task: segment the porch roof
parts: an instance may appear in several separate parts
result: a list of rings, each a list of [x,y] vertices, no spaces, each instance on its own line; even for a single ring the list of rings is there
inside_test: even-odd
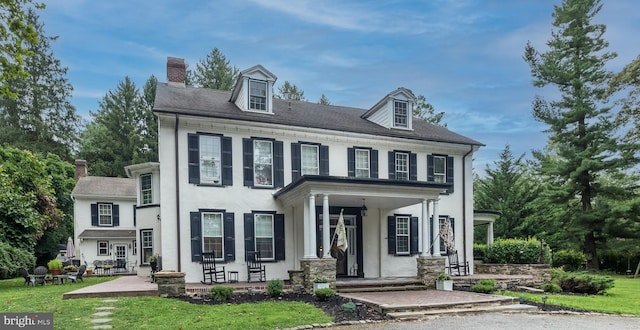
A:
[[[406,181],[382,179],[305,175],[275,193],[273,197],[285,206],[291,206],[300,205],[310,194],[328,194],[332,205],[359,207],[366,203],[370,207],[389,209],[394,209],[420,203],[424,199],[437,199],[440,194],[452,186],[448,183],[435,183],[419,181]],[[321,205],[322,201],[318,199],[316,203]]]
[[[136,237],[136,230],[114,229],[99,230],[89,229],[85,229],[77,238],[88,239],[109,239],[107,238],[116,239],[118,238],[123,239],[132,239]]]

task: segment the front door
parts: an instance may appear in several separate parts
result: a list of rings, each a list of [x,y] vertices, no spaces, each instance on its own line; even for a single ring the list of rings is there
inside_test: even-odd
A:
[[[337,239],[334,237],[339,215],[330,215],[330,234],[332,238],[331,256],[337,259],[336,270],[336,276],[358,276],[357,251],[356,222],[356,217],[352,215],[343,215],[348,245],[347,251],[342,251],[336,247],[336,243]]]
[[[125,260],[126,263],[126,261],[128,256],[127,254],[128,248],[126,244],[114,244],[115,252],[115,256],[116,260]]]

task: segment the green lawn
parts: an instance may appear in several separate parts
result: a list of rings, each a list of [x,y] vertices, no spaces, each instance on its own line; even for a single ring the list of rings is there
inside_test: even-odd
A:
[[[542,296],[547,296],[546,304],[571,307],[579,309],[612,314],[619,314],[640,315],[640,278],[628,278],[624,276],[612,276],[615,280],[615,286],[602,295],[575,295],[553,294],[531,294],[519,292],[505,292],[505,295],[520,297],[524,297],[531,301],[538,302],[542,302]]]
[[[273,329],[277,327],[292,327],[309,324],[332,322],[331,318],[321,310],[309,304],[289,302],[284,302],[231,305],[195,305],[172,299],[156,297],[119,297],[115,303],[105,303],[103,298],[94,298],[62,300],[62,294],[79,288],[114,279],[106,277],[89,277],[84,282],[59,285],[51,285],[31,287],[23,285],[23,278],[0,281],[0,312],[53,312],[55,329],[85,329],[91,327],[91,315],[96,312],[96,308],[102,306],[114,306],[113,314],[107,317],[113,319],[110,323],[114,328],[151,329]]]

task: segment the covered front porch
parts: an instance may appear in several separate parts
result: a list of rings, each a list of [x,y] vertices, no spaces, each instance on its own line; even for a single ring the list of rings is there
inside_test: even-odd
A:
[[[304,176],[273,195],[285,209],[290,210],[293,221],[294,242],[293,257],[298,263],[297,271],[302,273],[301,285],[310,288],[314,279],[324,277],[334,284],[336,279],[353,278],[418,277],[420,266],[415,259],[434,258],[440,259],[444,272],[444,259],[441,255],[439,238],[440,222],[430,220],[440,218],[439,202],[441,194],[449,188],[450,184],[345,177]],[[346,251],[339,251],[333,238],[339,217],[342,212],[348,245]]]

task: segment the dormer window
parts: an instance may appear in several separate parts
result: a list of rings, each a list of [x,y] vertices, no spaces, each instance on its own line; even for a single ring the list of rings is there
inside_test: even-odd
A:
[[[267,83],[264,81],[249,80],[249,110],[266,111],[267,109]]]
[[[399,101],[395,100],[397,101],[394,101],[394,127],[397,127],[408,128],[408,104],[407,102]]]

